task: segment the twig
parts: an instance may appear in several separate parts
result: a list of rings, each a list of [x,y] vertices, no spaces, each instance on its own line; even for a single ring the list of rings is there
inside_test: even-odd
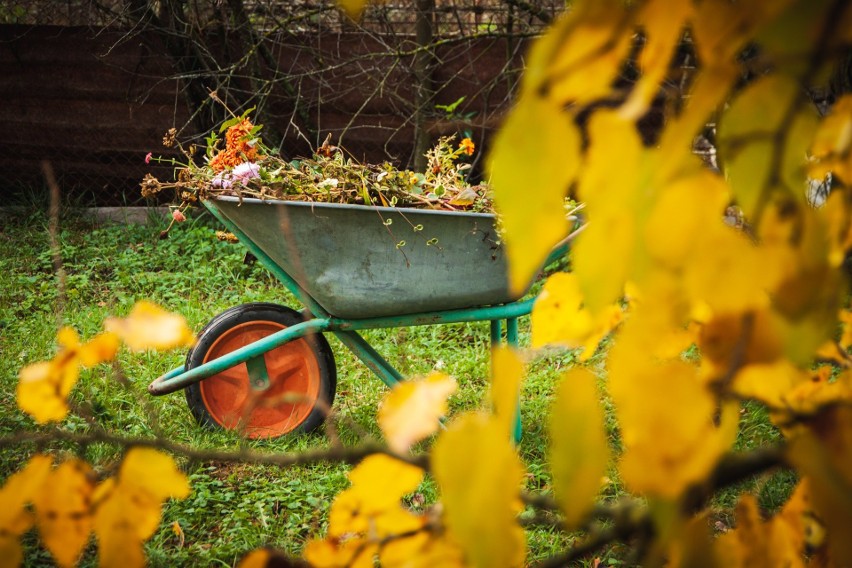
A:
[[[648,509],[637,500],[622,500],[610,505],[598,505],[590,514],[587,523],[588,538],[565,551],[542,561],[536,568],[554,568],[566,565],[618,541],[622,542],[635,538],[647,543],[653,536],[653,520]],[[681,498],[681,513],[686,516],[692,515],[701,509],[716,491],[755,475],[786,465],[785,446],[779,445],[774,447],[762,448],[750,452],[723,456],[705,481],[689,487]],[[540,507],[545,510],[550,510],[557,505],[551,497],[544,495],[522,495],[525,504]],[[596,522],[596,518],[610,519],[611,524],[604,526]]]
[[[66,301],[66,273],[64,269],[59,241],[60,192],[51,163],[45,159],[41,164],[50,192],[49,221],[49,234],[53,268],[57,279],[57,303],[56,307],[57,329],[62,328]]]
[[[80,444],[104,443],[125,448],[140,446],[154,448],[200,462],[214,461],[226,463],[245,463],[283,467],[324,462],[346,463],[355,464],[371,454],[384,454],[409,464],[428,469],[429,463],[427,455],[409,456],[395,453],[385,446],[372,443],[351,447],[338,447],[293,453],[267,453],[246,449],[235,451],[209,450],[199,449],[160,438],[150,438],[119,436],[100,429],[83,434],[56,429],[37,432],[19,432],[12,435],[0,437],[0,448],[32,444],[44,448],[54,441],[70,442]]]

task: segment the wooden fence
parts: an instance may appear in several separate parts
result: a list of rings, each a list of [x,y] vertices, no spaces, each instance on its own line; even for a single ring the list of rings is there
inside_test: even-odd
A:
[[[190,112],[181,93],[185,86],[159,37],[149,33],[132,35],[122,30],[75,27],[2,25],[0,29],[0,169],[4,173],[7,190],[18,194],[43,186],[40,163],[46,159],[54,165],[62,189],[76,202],[93,202],[99,205],[139,204],[138,183],[147,171],[165,179],[172,175],[170,167],[144,163],[145,154],[168,152],[161,145],[163,135],[170,127],[182,128],[180,139],[200,139],[204,133],[191,131]],[[414,83],[405,49],[389,50],[387,43],[358,34],[338,34],[280,39],[272,46],[278,67],[263,79],[271,89],[262,108],[282,136],[281,149],[287,155],[305,154],[330,132],[356,158],[369,161],[394,160],[399,166],[409,163],[412,150]],[[434,137],[470,129],[479,146],[485,145],[507,108],[523,63],[524,41],[510,38],[483,38],[448,42],[436,48],[431,82],[435,87],[427,125]],[[243,89],[252,87],[246,70],[238,70],[232,84]],[[448,105],[465,96],[456,114],[448,114],[435,105]]]

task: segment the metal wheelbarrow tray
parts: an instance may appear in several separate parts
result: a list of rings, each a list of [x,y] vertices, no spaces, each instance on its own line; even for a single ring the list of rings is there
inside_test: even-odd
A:
[[[518,301],[522,294],[509,293],[506,259],[493,214],[220,197],[202,204],[299,299],[306,309],[300,312],[275,304],[248,304],[235,307],[215,317],[201,332],[183,367],[171,371],[149,384],[149,392],[157,396],[184,389],[191,410],[201,425],[239,430],[253,438],[276,437],[294,430],[309,431],[321,424],[333,400],[336,384],[334,357],[322,333],[331,332],[390,387],[404,378],[361,337],[356,330],[490,320],[492,344],[503,341],[502,320],[506,320],[506,343],[517,344],[517,318],[529,314],[534,298]],[[566,243],[553,251],[549,260],[566,254]],[[515,437],[521,436],[518,421]]]
[[[458,213],[445,211],[315,203],[255,200],[224,197],[215,202],[218,212],[247,236],[325,310],[336,317],[352,319],[456,309],[510,302],[520,297],[508,293],[506,262],[493,215],[478,213]]]

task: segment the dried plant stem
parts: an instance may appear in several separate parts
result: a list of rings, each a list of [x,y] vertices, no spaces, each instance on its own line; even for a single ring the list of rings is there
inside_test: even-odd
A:
[[[51,163],[45,159],[41,164],[42,170],[46,179],[50,192],[49,217],[49,235],[53,269],[57,279],[57,299],[56,310],[57,328],[62,328],[66,302],[66,275],[62,261],[59,237],[60,192]]]

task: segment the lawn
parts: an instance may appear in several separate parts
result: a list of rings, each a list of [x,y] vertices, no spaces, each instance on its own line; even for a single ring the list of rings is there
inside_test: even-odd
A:
[[[39,429],[15,404],[15,385],[20,367],[52,356],[58,324],[74,326],[85,340],[99,331],[106,316],[125,315],[137,300],[148,299],[184,316],[195,331],[221,311],[244,302],[274,302],[298,308],[297,302],[257,263],[246,262],[243,247],[215,239],[216,222],[197,213],[159,239],[166,222],[153,216],[146,225],[102,224],[64,215],[57,235],[65,279],[61,286],[55,273],[46,214],[34,212],[3,221],[0,232],[0,433],[5,439],[0,465],[0,480],[11,474],[36,447],[11,441],[16,432]],[[268,544],[297,556],[308,538],[324,535],[327,509],[335,494],[347,485],[345,464],[327,463],[285,467],[210,460],[192,460],[177,455],[193,486],[188,499],[167,503],[161,528],[145,547],[151,565],[191,566],[233,566],[246,551]],[[266,441],[247,441],[227,432],[203,430],[194,422],[181,393],[151,398],[145,388],[152,379],[183,363],[185,352],[135,354],[121,351],[118,371],[105,365],[85,372],[71,395],[78,412],[59,426],[63,431],[82,434],[98,427],[120,436],[163,439],[202,450],[253,450],[271,453],[287,453],[329,447],[325,432]],[[489,330],[486,323],[377,330],[363,333],[370,343],[406,376],[417,376],[438,369],[454,377],[461,388],[450,400],[451,415],[481,406],[488,390]],[[519,450],[527,470],[526,490],[549,491],[545,425],[549,398],[561,372],[575,364],[572,352],[552,352],[534,359],[522,389],[521,406],[524,435]],[[380,439],[375,410],[387,388],[334,338],[329,337],[339,371],[334,420],[342,443],[347,446]],[[528,529],[530,563],[550,556],[574,541],[546,519]],[[108,471],[120,456],[120,448],[101,443],[52,442],[51,452],[80,455],[101,471]],[[760,408],[745,408],[738,447],[747,449],[777,438],[777,433]],[[792,479],[781,473],[748,482],[738,489],[755,490],[764,509],[772,510],[786,499]],[[409,502],[413,509],[427,507],[438,497],[433,483],[427,480]],[[714,502],[715,516],[727,526],[737,491],[728,491]],[[42,565],[48,557],[33,535],[27,535],[27,565]],[[614,469],[601,496],[610,500],[623,495]],[[605,565],[629,561],[617,547],[597,555]],[[590,365],[605,381],[603,357],[599,352]],[[618,446],[618,432],[613,419],[608,420],[613,446]],[[521,345],[528,344],[528,321],[521,321]],[[81,564],[93,565],[96,560],[92,544]],[[116,380],[117,371],[128,380]],[[417,449],[428,449],[428,440]]]

